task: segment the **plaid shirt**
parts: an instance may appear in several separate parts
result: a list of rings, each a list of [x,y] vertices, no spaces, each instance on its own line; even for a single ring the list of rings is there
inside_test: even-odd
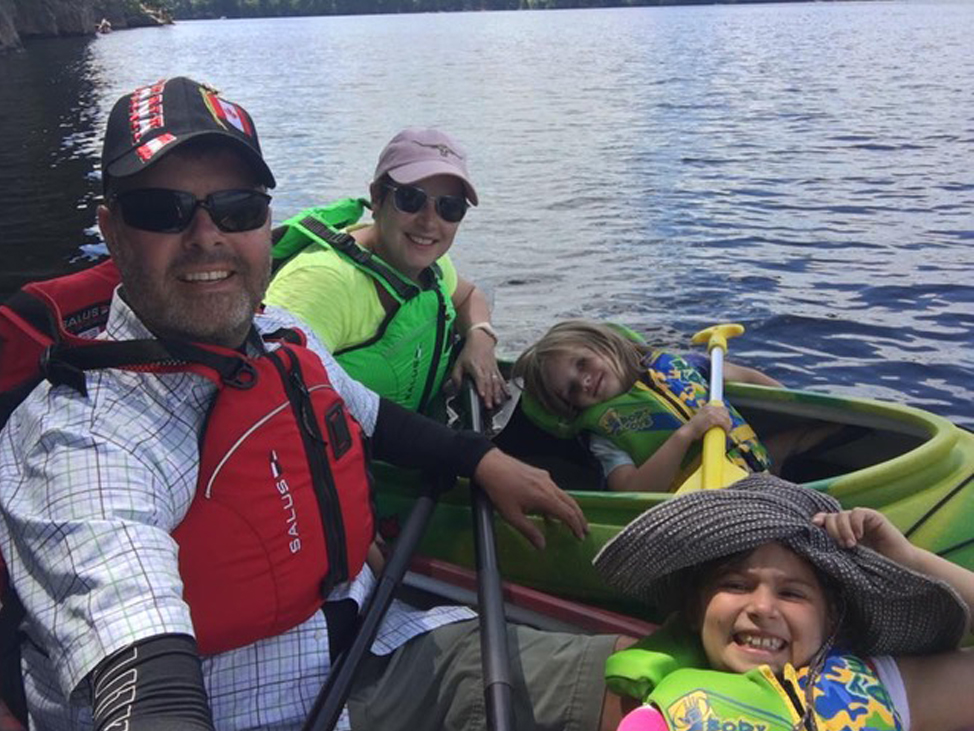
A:
[[[170,534],[184,517],[195,495],[198,467],[198,437],[216,387],[207,379],[191,373],[148,374],[109,369],[87,373],[87,398],[64,386],[40,385],[16,411],[0,435],[0,551],[7,559],[13,583],[28,612],[23,667],[33,726],[47,730],[91,728],[89,674],[107,656],[139,640],[166,633],[194,634],[188,607],[182,599],[176,545]],[[278,636],[203,660],[203,673],[217,729],[299,729],[330,669],[326,620],[320,611],[306,622]],[[387,615],[373,648],[377,655],[391,652],[413,637],[441,625],[475,616],[466,608],[448,607],[422,612],[397,602]],[[373,431],[378,410],[378,396],[350,378],[312,334],[308,346],[321,356],[333,384],[367,434]],[[115,341],[152,336],[116,293],[106,334]],[[361,606],[375,581],[367,567],[355,579],[334,589],[328,600],[352,598]],[[254,320],[262,333],[301,324],[282,310],[270,308]]]

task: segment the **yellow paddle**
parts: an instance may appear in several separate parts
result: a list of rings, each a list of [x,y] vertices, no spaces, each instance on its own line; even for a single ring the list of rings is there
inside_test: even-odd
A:
[[[746,471],[731,461],[726,455],[726,432],[719,426],[713,426],[704,434],[701,464],[680,486],[675,492],[679,494],[695,490],[722,488],[748,475]],[[710,327],[695,334],[691,340],[693,344],[707,343],[711,361],[710,386],[710,397],[708,404],[723,404],[723,358],[727,348],[727,339],[742,334],[745,328],[739,324],[722,324]]]

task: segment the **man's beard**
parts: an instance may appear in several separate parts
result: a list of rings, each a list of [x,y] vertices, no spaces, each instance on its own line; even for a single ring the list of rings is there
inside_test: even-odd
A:
[[[122,295],[141,320],[156,336],[208,343],[231,348],[238,348],[245,340],[269,282],[271,272],[269,256],[263,271],[257,271],[246,262],[235,257],[188,256],[173,264],[171,270],[188,264],[218,266],[222,264],[231,266],[235,277],[241,278],[243,287],[234,291],[190,298],[165,290],[165,283],[171,277],[165,277],[162,281],[146,272],[135,259],[116,251],[115,260],[121,272],[123,284]]]

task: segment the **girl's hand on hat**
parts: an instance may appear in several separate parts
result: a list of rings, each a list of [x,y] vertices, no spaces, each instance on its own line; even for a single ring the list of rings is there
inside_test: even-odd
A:
[[[859,507],[835,513],[818,513],[812,519],[813,523],[825,529],[832,538],[840,545],[847,548],[863,545],[902,565],[912,566],[916,558],[916,549],[885,515],[873,509]]]
[[[857,508],[836,513],[821,513],[814,515],[811,522],[822,527],[842,546],[850,547],[862,545],[907,568],[950,584],[960,595],[974,618],[974,572],[920,547],[913,545],[883,514],[869,508]],[[939,724],[925,727],[939,729],[945,727]],[[972,660],[971,672],[974,672],[974,660]]]

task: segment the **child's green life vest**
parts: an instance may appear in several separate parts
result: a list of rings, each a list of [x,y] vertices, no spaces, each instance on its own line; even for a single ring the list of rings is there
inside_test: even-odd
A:
[[[798,728],[806,708],[808,668],[797,669],[787,664],[779,679],[767,665],[739,674],[705,669],[706,660],[697,637],[680,625],[669,624],[632,647],[609,656],[606,665],[607,686],[614,691],[653,705],[661,712],[671,731],[793,731]],[[901,731],[902,726],[888,693],[874,670],[859,657],[834,652],[828,655],[812,690],[814,717],[818,731]]]
[[[583,410],[573,421],[560,419],[544,411],[536,401],[527,394],[522,397],[522,408],[527,416],[540,427],[559,436],[566,437],[586,431],[606,438],[630,456],[637,467],[646,461],[708,401],[709,387],[701,373],[686,359],[674,353],[654,351],[642,360],[646,368],[629,391]],[[759,472],[770,468],[770,458],[751,427],[731,404],[725,403],[731,417],[732,427],[727,439],[727,455],[735,464],[750,472]],[[686,452],[672,487],[681,485],[698,465],[702,444],[698,439]]]

